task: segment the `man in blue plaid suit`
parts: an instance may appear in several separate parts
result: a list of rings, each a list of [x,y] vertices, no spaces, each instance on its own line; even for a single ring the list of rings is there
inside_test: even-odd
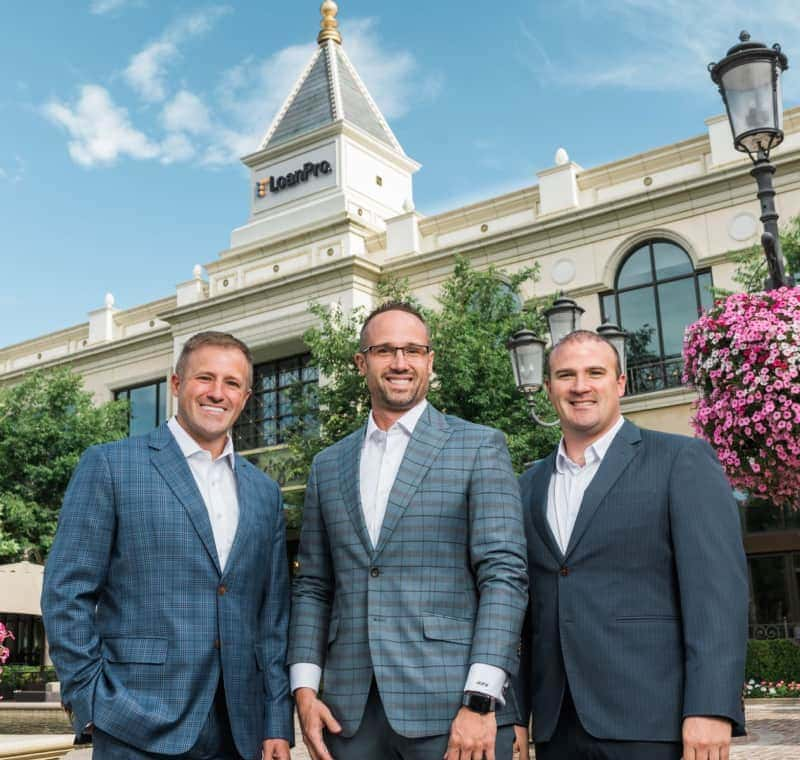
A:
[[[531,606],[523,639],[522,663],[516,685],[525,725],[532,712],[537,760],[679,760],[728,760],[731,736],[743,733],[744,716],[741,698],[747,633],[747,579],[738,512],[728,482],[710,446],[702,440],[641,429],[623,419],[619,405],[626,383],[615,348],[595,332],[575,331],[558,343],[549,356],[547,391],[560,419],[563,437],[558,449],[524,473],[521,480],[528,544]],[[520,730],[520,744],[527,746],[527,730]]]
[[[289,760],[289,742],[293,737],[291,701],[285,664],[289,597],[282,500],[278,485],[233,451],[230,431],[251,392],[252,360],[247,347],[231,335],[209,331],[188,339],[171,380],[178,414],[150,434],[90,448],[79,463],[65,496],[56,537],[45,570],[42,609],[51,652],[62,687],[62,698],[78,732],[92,732],[95,760],[134,760],[169,757],[184,760],[258,760]]]
[[[314,760],[429,760],[479,758],[511,760],[516,705],[513,692],[503,689],[517,667],[519,637],[526,604],[527,580],[519,494],[502,433],[439,413],[425,399],[434,361],[427,326],[418,312],[406,303],[387,303],[366,319],[355,360],[371,394],[371,413],[366,425],[315,457],[307,487],[290,626],[290,676],[305,741]]]

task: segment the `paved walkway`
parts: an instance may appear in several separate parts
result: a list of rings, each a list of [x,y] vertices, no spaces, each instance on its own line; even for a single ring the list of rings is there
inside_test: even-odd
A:
[[[749,736],[735,740],[730,756],[731,760],[800,760],[800,699],[787,699],[785,700],[751,700],[746,703],[746,716]],[[299,727],[295,727],[298,745],[292,752],[292,760],[311,760],[303,744]],[[531,760],[536,756],[532,749],[530,755]]]

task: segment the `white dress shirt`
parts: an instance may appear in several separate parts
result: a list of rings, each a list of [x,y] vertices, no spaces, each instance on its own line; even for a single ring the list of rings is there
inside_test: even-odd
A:
[[[239,510],[235,472],[235,459],[232,439],[229,434],[223,453],[217,458],[213,460],[211,453],[201,447],[182,427],[174,415],[167,424],[186,459],[206,507],[209,517],[221,570],[224,571],[238,525]]]
[[[570,459],[566,452],[563,438],[561,439],[555,461],[555,468],[549,483],[547,507],[547,519],[551,530],[562,553],[566,552],[585,492],[598,470],[602,461],[617,433],[624,423],[624,419],[620,416],[614,426],[588,447],[584,453],[585,464],[581,466]]]
[[[413,432],[427,405],[427,401],[423,400],[400,418],[386,431],[380,430],[370,412],[360,459],[359,477],[360,495],[363,515],[373,549],[377,546],[388,503],[389,496]],[[507,682],[507,674],[500,668],[486,664],[474,663],[470,668],[465,689],[491,695],[504,705],[503,689]],[[292,692],[301,687],[309,687],[317,691],[321,680],[321,667],[311,663],[296,663],[290,666],[290,687]]]

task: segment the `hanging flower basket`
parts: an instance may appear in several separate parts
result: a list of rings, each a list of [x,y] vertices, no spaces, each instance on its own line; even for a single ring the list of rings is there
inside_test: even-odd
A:
[[[774,291],[735,294],[718,301],[697,321],[687,328],[684,340],[684,383],[695,386],[700,394],[692,422],[696,432],[713,446],[733,486],[738,489],[769,499],[777,506],[788,503],[800,506],[800,343],[800,288],[782,288]]]

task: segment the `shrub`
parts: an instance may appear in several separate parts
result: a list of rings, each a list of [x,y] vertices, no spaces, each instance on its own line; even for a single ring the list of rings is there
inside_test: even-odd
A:
[[[748,643],[745,673],[746,680],[777,682],[800,682],[800,646],[788,639],[775,639],[773,640],[750,640]]]

